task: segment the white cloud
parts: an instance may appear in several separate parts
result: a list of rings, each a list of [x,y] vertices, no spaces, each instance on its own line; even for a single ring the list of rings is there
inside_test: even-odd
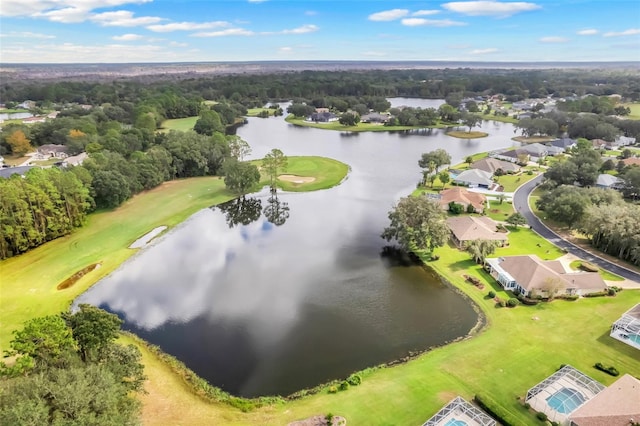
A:
[[[608,32],[602,35],[605,37],[614,37],[625,36],[636,35],[640,34],[640,29],[630,29],[620,32]]]
[[[289,54],[293,53],[293,49],[291,47],[285,46],[286,47],[281,47],[278,49],[278,53],[283,54]]]
[[[2,0],[2,7],[0,10],[0,16],[20,16],[43,17],[52,21],[65,23],[72,22],[80,22],[86,20],[91,11],[95,9],[113,7],[128,4],[143,4],[153,0],[26,0]]]
[[[394,9],[375,13],[369,15],[368,19],[372,21],[391,21],[396,20],[408,15],[409,11],[406,9]]]
[[[120,36],[116,36],[112,37],[113,40],[120,41],[134,41],[139,40],[143,38],[143,36],[136,34],[124,34]]]
[[[21,32],[17,32],[13,31],[5,34],[0,34],[0,37],[13,38],[18,38],[41,39],[53,39],[57,36],[52,35],[37,33],[27,31]]]
[[[316,11],[312,10],[308,10],[303,13],[307,16],[315,16],[319,13]]]
[[[463,26],[467,25],[466,23],[457,21],[447,20],[449,19],[441,20],[432,20],[421,18],[406,18],[401,21],[402,25],[413,27],[414,26],[425,26],[442,27]]]
[[[193,55],[180,49],[174,50],[170,48],[153,44],[127,44],[87,45],[73,43],[55,44],[43,44],[31,43],[26,47],[13,46],[9,47],[3,46],[3,63],[16,63],[33,62],[33,58],[38,58],[38,62],[45,63],[119,63],[135,61],[146,62],[169,62],[193,60]]]
[[[570,41],[567,38],[558,36],[549,36],[547,37],[543,37],[539,39],[540,42],[545,43],[564,43]]]
[[[468,1],[464,2],[453,2],[442,4],[442,7],[451,11],[473,16],[488,16],[507,17],[518,13],[540,9],[542,7],[534,3],[524,2],[512,2],[504,3],[496,1]]]
[[[148,30],[156,32],[188,31],[202,30],[207,29],[228,27],[231,23],[224,21],[212,21],[210,22],[204,22],[200,23],[192,22],[177,22],[165,24],[160,24],[150,25],[146,27]]]
[[[187,47],[188,45],[187,43],[172,41],[169,44],[169,46],[174,47]]]
[[[471,51],[470,54],[474,55],[478,55],[487,54],[498,52],[498,49],[496,48],[488,48],[484,49],[476,49]]]
[[[228,29],[211,32],[199,32],[191,35],[194,37],[215,37],[236,36],[252,36],[256,34],[252,31],[241,28],[230,28]]]
[[[428,16],[438,14],[441,12],[438,10],[419,10],[417,11],[412,13],[412,16]]]
[[[576,34],[585,36],[586,35],[594,35],[599,33],[599,31],[595,29],[584,29],[586,30],[581,30],[576,33]]]
[[[104,12],[90,16],[90,20],[103,26],[111,26],[126,27],[141,26],[155,24],[164,20],[164,18],[147,16],[141,17],[133,17],[133,12],[122,10],[116,11]]]
[[[284,30],[280,33],[285,34],[301,34],[315,32],[320,28],[315,25],[303,25],[303,26],[296,28],[288,30]]]

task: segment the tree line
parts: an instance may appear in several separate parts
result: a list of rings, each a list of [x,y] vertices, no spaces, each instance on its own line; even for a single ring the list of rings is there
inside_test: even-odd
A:
[[[94,204],[88,188],[77,175],[82,171],[64,171],[56,168],[44,169],[35,168],[29,171],[24,178],[16,175],[10,179],[0,179],[0,260],[26,251],[43,243],[68,234],[75,228],[83,225],[86,216]]]

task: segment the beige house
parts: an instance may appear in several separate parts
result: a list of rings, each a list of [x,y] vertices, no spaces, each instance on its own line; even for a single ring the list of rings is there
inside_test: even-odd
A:
[[[39,159],[47,159],[53,157],[62,159],[68,157],[68,149],[66,146],[57,144],[46,144],[38,147],[36,157]]]
[[[451,232],[453,242],[460,248],[464,248],[470,241],[477,240],[487,240],[498,241],[502,247],[507,244],[508,238],[506,232],[497,232],[497,223],[491,219],[484,216],[480,217],[470,216],[459,216],[449,218],[446,222]]]
[[[589,400],[570,415],[570,426],[629,426],[640,421],[640,380],[628,374],[626,374]]]
[[[440,203],[443,209],[448,210],[450,202],[454,202],[463,206],[466,212],[469,205],[472,205],[476,213],[482,213],[486,202],[486,197],[482,194],[468,191],[468,190],[462,187],[454,187],[447,189],[440,192]]]
[[[491,275],[503,288],[528,297],[535,296],[548,297],[554,295],[584,295],[607,290],[607,285],[597,272],[582,272],[567,271],[560,261],[542,260],[534,255],[521,255],[496,258],[486,258],[485,267]]]
[[[495,158],[487,157],[471,163],[470,168],[473,169],[478,169],[493,174],[499,169],[506,173],[516,173],[521,170],[520,166],[512,162],[500,160]]]

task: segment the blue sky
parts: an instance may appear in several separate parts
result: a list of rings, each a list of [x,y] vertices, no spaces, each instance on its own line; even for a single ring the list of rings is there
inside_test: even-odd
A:
[[[431,60],[466,61],[640,61],[640,1],[632,0],[593,1],[589,0],[493,1],[387,1],[344,0],[340,1],[264,0],[1,0],[0,5],[0,63],[111,63],[211,61],[316,60]]]

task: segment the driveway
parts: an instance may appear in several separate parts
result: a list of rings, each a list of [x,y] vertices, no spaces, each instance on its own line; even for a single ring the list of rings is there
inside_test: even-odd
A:
[[[533,230],[560,248],[578,257],[583,260],[587,261],[624,278],[635,282],[640,285],[640,274],[617,264],[600,257],[581,248],[564,239],[547,227],[537,218],[529,207],[528,199],[531,192],[543,181],[543,175],[541,174],[519,187],[515,192],[513,198],[513,204],[516,210],[524,216]]]

